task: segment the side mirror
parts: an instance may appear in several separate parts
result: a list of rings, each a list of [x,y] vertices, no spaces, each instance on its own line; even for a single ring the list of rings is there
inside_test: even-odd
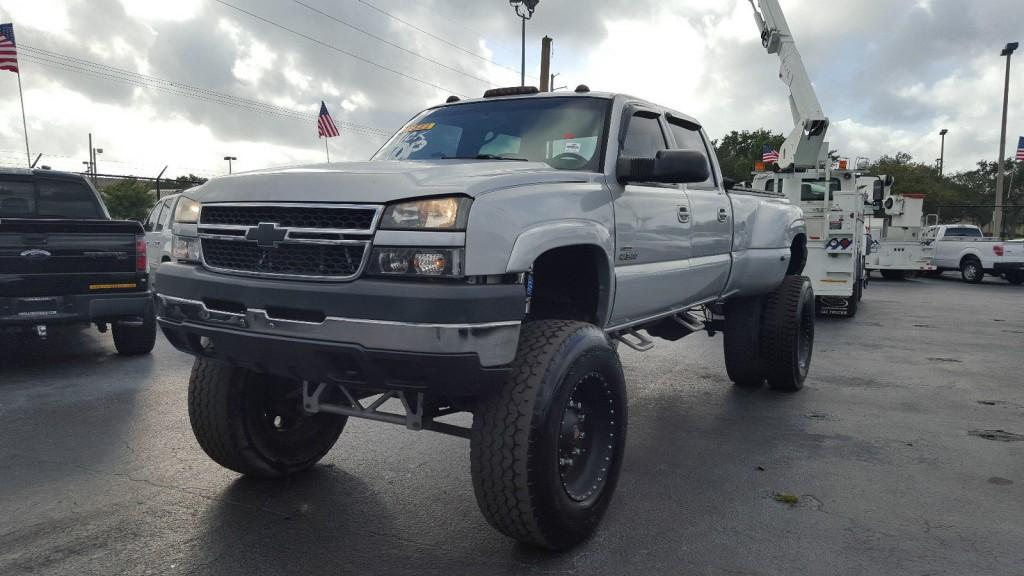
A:
[[[620,157],[617,163],[617,178],[621,183],[634,182],[651,182],[676,184],[702,182],[710,178],[710,169],[708,161],[705,155],[697,151],[689,150],[660,150],[654,158],[642,158]]]

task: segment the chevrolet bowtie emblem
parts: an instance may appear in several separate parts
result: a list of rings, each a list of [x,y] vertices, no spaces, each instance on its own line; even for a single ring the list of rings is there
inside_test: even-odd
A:
[[[256,226],[248,229],[245,238],[251,241],[256,241],[259,247],[268,248],[275,247],[287,237],[288,230],[281,228],[275,223],[265,223],[261,222]]]

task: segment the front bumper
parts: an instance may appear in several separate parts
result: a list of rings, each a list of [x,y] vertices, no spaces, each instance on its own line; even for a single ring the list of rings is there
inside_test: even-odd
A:
[[[248,369],[313,382],[342,382],[356,388],[418,390],[453,396],[477,395],[504,377],[516,353],[526,290],[522,285],[486,285],[478,286],[366,281],[338,284],[273,281],[227,277],[200,269],[182,270],[185,266],[164,264],[159,270],[157,306],[158,322],[170,342],[179,349],[194,355],[213,358]],[[188,283],[175,281],[182,276],[192,278]],[[165,267],[173,272],[165,277]]]
[[[146,317],[152,313],[152,295],[148,292],[130,292],[124,293],[66,295],[62,296],[8,297],[0,298],[0,326],[23,326],[102,322],[107,322],[123,318]]]

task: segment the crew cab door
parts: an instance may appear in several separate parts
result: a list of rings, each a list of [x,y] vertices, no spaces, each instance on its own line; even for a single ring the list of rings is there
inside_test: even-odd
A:
[[[623,185],[614,181],[609,183],[613,190],[616,230],[616,292],[610,325],[620,325],[634,322],[682,305],[692,297],[687,275],[691,253],[690,236],[692,209],[685,190],[679,185],[652,183],[630,183]],[[621,157],[654,158],[658,151],[668,148],[665,123],[660,111],[629,106],[624,112],[625,132],[622,137]]]
[[[720,295],[726,284],[730,272],[733,230],[731,201],[720,184],[710,159],[712,152],[700,127],[687,120],[669,114],[666,118],[675,149],[695,150],[707,157],[710,176],[704,182],[681,185],[690,201],[691,209],[691,257],[689,265],[688,282],[693,289],[692,297],[696,300],[703,300]]]

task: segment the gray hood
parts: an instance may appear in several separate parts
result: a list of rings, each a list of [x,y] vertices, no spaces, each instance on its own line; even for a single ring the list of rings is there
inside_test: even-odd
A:
[[[597,173],[556,170],[541,162],[458,160],[436,160],[432,161],[382,161],[324,164],[250,172],[214,179],[186,194],[205,203],[246,201],[255,202],[318,202],[385,203],[408,198],[454,194],[474,196],[497,189],[544,183],[593,181],[603,176]]]

